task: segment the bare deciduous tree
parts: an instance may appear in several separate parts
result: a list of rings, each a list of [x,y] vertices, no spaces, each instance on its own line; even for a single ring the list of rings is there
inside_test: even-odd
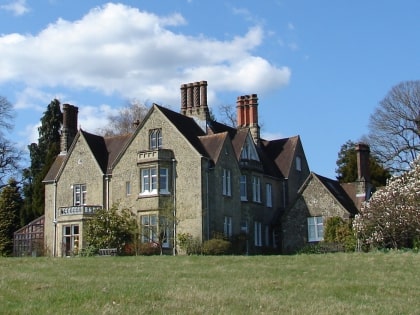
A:
[[[14,118],[13,113],[13,107],[11,103],[4,97],[0,96],[0,187],[3,187],[5,185],[4,180],[18,171],[21,152],[5,137],[4,132],[9,131],[13,128],[12,119]]]
[[[394,174],[398,174],[405,170],[409,169],[411,164],[416,158],[420,151],[420,138],[418,122],[420,111],[420,81],[407,81],[394,86],[381,102],[370,118],[369,133],[367,140],[370,145],[372,150],[382,163]]]
[[[137,100],[132,100],[124,107],[119,110],[117,114],[108,116],[109,124],[98,132],[106,136],[119,135],[128,133],[132,133],[135,129],[138,123],[142,121],[146,115],[149,109],[146,105],[142,104]]]
[[[221,117],[221,122],[228,126],[233,127],[235,128],[237,124],[237,120],[236,109],[234,106],[225,104],[223,104],[219,106],[219,110]]]

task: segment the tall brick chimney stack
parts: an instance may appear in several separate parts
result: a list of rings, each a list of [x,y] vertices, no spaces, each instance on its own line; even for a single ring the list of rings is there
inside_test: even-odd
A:
[[[63,125],[61,133],[61,137],[60,148],[62,154],[65,154],[68,150],[74,139],[77,133],[78,129],[78,107],[68,104],[63,104],[62,110],[63,112]]]
[[[207,121],[209,118],[209,111],[207,103],[207,81],[202,81],[198,82],[190,83],[186,84],[182,84],[180,89],[181,91],[181,113],[187,116],[193,117],[199,120],[203,121]]]
[[[370,170],[369,165],[370,149],[368,145],[363,143],[357,143],[356,146],[357,160],[358,180],[365,180],[366,182],[370,182]]]
[[[370,149],[368,145],[363,143],[358,143],[355,148],[357,156],[357,164],[358,178],[355,183],[356,191],[356,207],[360,210],[363,202],[369,200],[373,189],[373,185],[371,184],[370,169]]]
[[[258,144],[260,137],[260,128],[258,122],[258,99],[257,94],[249,94],[251,95],[239,96],[237,99],[237,128],[249,128],[252,136],[255,143]]]

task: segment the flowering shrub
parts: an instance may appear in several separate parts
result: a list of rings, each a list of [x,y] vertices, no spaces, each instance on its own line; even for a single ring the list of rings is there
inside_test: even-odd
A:
[[[357,234],[359,240],[368,248],[413,248],[420,238],[420,160],[418,159],[414,162],[411,170],[398,177],[391,178],[386,186],[376,192],[369,201],[365,203],[353,222],[353,227]]]

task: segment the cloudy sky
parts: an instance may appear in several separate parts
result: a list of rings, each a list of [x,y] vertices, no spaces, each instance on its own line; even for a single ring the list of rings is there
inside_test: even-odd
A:
[[[312,171],[334,179],[338,150],[348,140],[358,141],[368,130],[369,116],[392,87],[402,81],[420,79],[420,0],[356,0],[352,1],[272,0],[263,1],[239,0],[216,0],[210,1],[188,0],[145,0],[110,2],[101,1],[41,0],[0,0],[0,95],[7,98],[15,107],[14,132],[8,136],[21,147],[37,140],[37,127],[44,111],[53,98],[79,106],[79,124],[84,130],[95,132],[106,123],[106,117],[134,99],[150,105],[156,103],[178,111],[180,106],[180,84],[204,80],[208,81],[208,102],[217,116],[219,105],[235,105],[237,96],[256,93],[259,98],[259,113],[263,136],[269,139],[300,135]]]

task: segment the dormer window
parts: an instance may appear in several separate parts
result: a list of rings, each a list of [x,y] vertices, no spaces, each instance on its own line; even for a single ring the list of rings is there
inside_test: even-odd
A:
[[[162,146],[162,130],[160,129],[154,129],[150,131],[149,136],[149,149],[152,150],[160,149]]]

